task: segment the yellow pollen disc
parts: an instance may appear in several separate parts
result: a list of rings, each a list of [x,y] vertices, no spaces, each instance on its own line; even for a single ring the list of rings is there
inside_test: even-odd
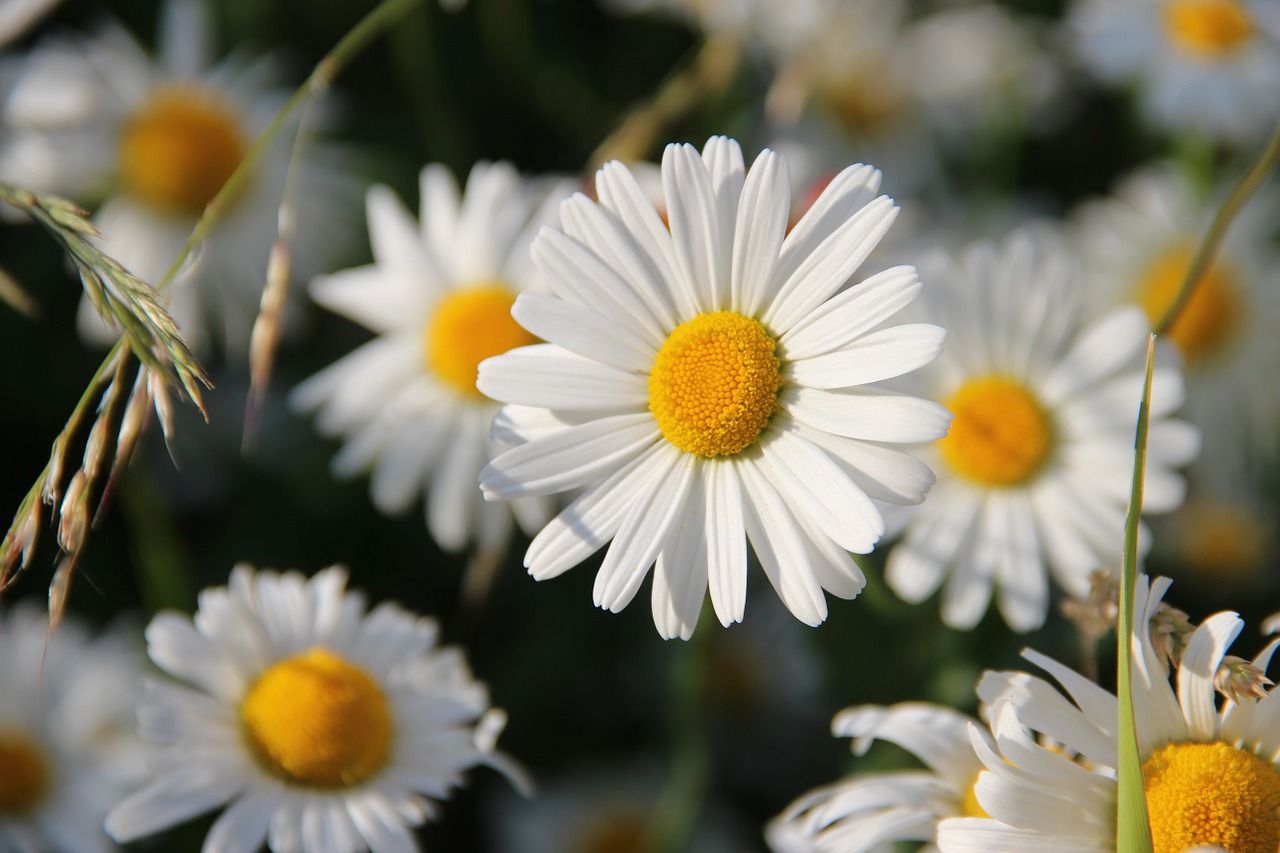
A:
[[[246,153],[248,145],[237,117],[230,108],[206,92],[177,86],[159,89],[125,124],[119,148],[119,165],[123,186],[130,195],[148,205],[168,213],[192,216],[201,213],[238,166]]]
[[[0,732],[0,816],[24,812],[36,805],[44,798],[49,786],[49,769],[42,751],[27,737],[21,734]]]
[[[775,341],[757,320],[728,311],[702,314],[674,328],[657,353],[649,378],[649,407],[666,439],[683,451],[708,458],[733,455],[755,443],[777,407],[777,393],[783,382]]]
[[[316,646],[303,653],[273,664],[254,683],[240,707],[246,736],[260,762],[271,772],[293,783],[316,787],[338,787],[358,784],[376,772],[386,762],[393,734],[391,714],[385,695],[367,672]]]
[[[1165,22],[1170,36],[1177,45],[1189,53],[1204,57],[1219,57],[1232,51],[1254,35],[1255,27],[1252,17],[1241,0],[1168,0],[1165,10]]]
[[[984,376],[967,381],[944,404],[955,414],[948,435],[940,440],[939,447],[944,461],[959,475],[985,486],[1000,487],[1017,485],[1027,480],[1038,470],[1053,449],[1053,429],[1048,415],[1031,393],[1019,382],[1000,376]]]
[[[460,393],[480,399],[485,397],[476,387],[479,363],[487,358],[502,354],[513,348],[537,343],[538,339],[518,324],[510,313],[516,295],[499,284],[482,284],[451,292],[439,302],[424,331],[424,352],[427,368],[435,375]]]
[[[988,818],[990,817],[978,802],[975,791],[976,786],[980,773],[975,775],[965,790],[960,804],[961,812],[961,816],[965,817]]]
[[[1220,743],[1175,743],[1156,750],[1142,765],[1155,853],[1177,853],[1201,845],[1215,845],[1235,853],[1275,853],[1280,847],[1280,773],[1275,765],[1254,754]]]
[[[1206,270],[1169,330],[1169,335],[1190,361],[1213,355],[1229,338],[1237,325],[1241,310],[1239,290],[1229,268],[1217,261]],[[1138,299],[1154,324],[1160,321],[1179,293],[1192,258],[1192,249],[1179,248],[1162,255],[1151,264],[1139,283]]]

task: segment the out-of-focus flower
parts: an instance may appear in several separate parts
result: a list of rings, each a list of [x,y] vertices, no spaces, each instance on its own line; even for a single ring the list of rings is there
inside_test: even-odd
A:
[[[335,566],[307,579],[295,572],[280,574],[237,566],[228,586],[204,590],[194,621],[173,612],[157,614],[147,629],[149,654],[157,666],[186,683],[150,682],[138,710],[142,738],[156,745],[150,782],[111,810],[105,827],[120,842],[140,838],[224,805],[205,842],[205,850],[252,851],[264,844],[276,851],[417,850],[411,828],[424,823],[471,766],[505,763],[492,749],[503,719],[500,711],[490,710],[485,687],[474,680],[459,650],[436,648],[437,624],[385,603],[367,613],[363,595],[345,591],[346,573]]]
[[[1270,0],[1077,0],[1068,13],[1067,30],[1079,55],[1094,74],[1108,83],[1135,83],[1144,111],[1154,123],[1176,132],[1190,131],[1209,138],[1245,143],[1263,136],[1280,116],[1280,100],[1274,95],[1280,87],[1280,6]]]
[[[1148,625],[1170,582],[1139,577],[1135,593],[1133,702],[1146,799],[1155,853],[1179,853],[1200,845],[1220,846],[1231,851],[1269,851],[1280,847],[1280,730],[1276,726],[1280,697],[1272,690],[1259,699],[1215,701],[1215,675],[1228,647],[1244,625],[1235,613],[1221,612],[1205,620],[1194,632],[1178,666],[1176,693],[1151,641]],[[1031,651],[1025,656],[1052,676],[1066,692],[1065,696],[1044,679],[1017,672],[987,673],[979,687],[979,697],[990,704],[994,750],[976,735],[973,741],[986,767],[975,787],[976,799],[989,817],[953,819],[939,825],[939,848],[946,853],[1056,850],[1113,853],[1115,837],[1118,702],[1115,696],[1062,664]],[[1272,642],[1252,663],[1264,671],[1278,641]],[[1049,739],[1049,746],[1037,741],[1036,734]]]
[[[715,136],[701,154],[691,146],[669,145],[661,163],[669,230],[624,165],[609,163],[595,177],[599,203],[577,194],[561,207],[561,229],[543,229],[531,249],[555,296],[521,294],[512,311],[519,322],[549,344],[513,350],[481,364],[478,388],[507,405],[494,423],[497,434],[523,443],[499,456],[482,473],[482,487],[490,500],[586,489],[534,539],[524,561],[537,580],[563,573],[612,540],[595,582],[595,604],[615,612],[628,605],[656,560],[652,600],[655,623],[663,637],[691,636],[708,587],[717,616],[725,625],[743,618],[749,540],[771,583],[796,618],[815,626],[828,614],[823,590],[847,599],[861,591],[865,578],[847,552],[868,552],[885,529],[872,497],[899,503],[918,502],[934,479],[925,466],[893,445],[934,439],[943,433],[949,416],[938,404],[865,386],[913,370],[937,357],[944,332],[934,325],[885,325],[920,289],[913,267],[899,267],[845,287],[895,217],[888,197],[874,198],[880,173],[865,165],[844,170],[789,233],[790,189],[784,158],[766,149],[747,172],[737,142]]]
[[[6,0],[0,7],[0,47],[20,36],[42,16],[62,0]]]
[[[71,616],[64,619],[50,634],[47,615],[30,606],[18,605],[0,615],[0,783],[0,850],[22,853],[79,853],[110,850],[114,846],[101,827],[106,812],[146,775],[142,748],[134,734],[134,703],[141,686],[141,644],[131,644],[122,629],[115,629],[93,640]]]
[[[947,322],[949,335],[945,354],[902,386],[943,403],[955,414],[948,437],[921,452],[940,480],[926,503],[906,513],[906,532],[887,557],[886,580],[896,593],[910,601],[924,600],[943,584],[942,617],[949,626],[970,629],[984,615],[995,587],[1002,616],[1013,629],[1024,631],[1041,626],[1048,608],[1048,573],[1077,598],[1089,593],[1089,572],[1120,554],[1133,464],[1133,436],[1144,376],[1148,322],[1137,307],[1121,308],[1087,323],[1078,306],[1078,279],[1063,246],[1047,232],[1018,231],[1000,245],[976,243],[957,260],[942,252],[929,257],[921,267],[931,287],[911,311],[921,320]],[[1191,460],[1199,445],[1194,428],[1168,417],[1182,399],[1182,380],[1175,367],[1157,366],[1154,379],[1144,510],[1165,512],[1182,503],[1185,483],[1172,469]]]
[[[477,486],[478,472],[501,448],[489,437],[489,426],[500,406],[476,389],[477,364],[484,359],[538,340],[510,317],[517,293],[538,286],[528,247],[538,227],[554,220],[554,205],[567,188],[522,179],[508,163],[481,164],[473,168],[463,197],[448,170],[435,164],[422,170],[420,228],[386,187],[372,188],[366,203],[375,263],[317,278],[311,285],[312,296],[323,305],[370,328],[379,336],[300,385],[291,396],[295,408],[316,411],[320,431],[350,439],[333,462],[334,473],[347,477],[372,467],[371,497],[379,509],[390,514],[404,511],[422,492],[427,494],[426,515],[431,534],[444,548],[461,549],[473,538],[486,551],[502,550],[511,534],[513,515],[532,536],[550,517],[550,499],[538,497],[504,506],[485,503]]]
[[[92,37],[51,40],[28,55],[2,112],[8,132],[0,151],[0,177],[31,189],[52,191],[98,207],[94,222],[105,235],[104,250],[145,281],[156,284],[175,260],[202,213],[284,102],[287,93],[274,87],[270,61],[233,56],[216,65],[211,63],[210,28],[204,5],[196,0],[171,0],[165,5],[155,61],[119,25],[107,24]],[[170,312],[193,348],[207,350],[210,336],[225,343],[228,353],[243,358],[265,280],[268,257],[276,232],[277,212],[292,151],[292,132],[280,133],[259,155],[246,182],[229,202],[219,224],[167,292]],[[315,139],[300,156],[293,212],[298,224],[292,264],[299,276],[317,273],[346,242],[351,182],[339,172],[337,151]],[[82,332],[97,341],[115,339],[86,301],[81,310]]]
[[[1191,496],[1183,506],[1154,525],[1156,554],[1163,559],[1171,560],[1194,576],[1198,583],[1232,589],[1257,589],[1274,582],[1270,572],[1276,545],[1272,514],[1251,496],[1243,494],[1222,495],[1203,489],[1193,489]]]
[[[766,828],[766,836],[774,853],[874,853],[897,841],[925,841],[922,851],[937,851],[934,843],[940,819],[961,816],[986,816],[973,797],[973,786],[983,766],[970,742],[970,727],[989,745],[976,720],[943,706],[920,703],[904,703],[888,707],[868,706],[845,709],[831,722],[834,735],[854,737],[854,754],[863,755],[875,739],[892,742],[915,754],[929,769],[860,774],[813,791],[796,800]]]

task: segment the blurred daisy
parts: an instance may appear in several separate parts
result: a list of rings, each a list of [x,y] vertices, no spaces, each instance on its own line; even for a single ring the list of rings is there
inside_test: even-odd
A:
[[[1245,143],[1263,136],[1280,116],[1280,101],[1274,94],[1280,87],[1280,5],[1271,0],[1077,0],[1068,13],[1067,28],[1077,52],[1095,75],[1109,83],[1135,83],[1143,109],[1155,124],[1176,132],[1190,131],[1214,139]]]
[[[211,64],[210,28],[204,5],[196,0],[168,0],[162,16],[156,61],[120,26],[108,24],[90,38],[52,40],[30,53],[2,114],[10,132],[0,153],[0,177],[34,189],[53,191],[99,207],[93,221],[105,235],[104,250],[144,280],[157,284],[177,257],[201,214],[284,102],[287,92],[274,87],[271,63],[234,56],[217,65]],[[221,221],[167,293],[170,311],[190,345],[207,350],[210,336],[224,343],[230,353],[243,355],[258,308],[292,146],[292,133],[284,132],[261,152],[248,179],[226,207]],[[299,276],[317,272],[344,243],[350,183],[338,173],[335,152],[316,140],[298,162],[298,190],[293,204],[298,223],[293,266]],[[81,308],[81,332],[100,343],[115,339],[86,301]]]
[[[69,616],[50,634],[47,615],[32,606],[18,605],[0,616],[0,804],[0,850],[15,853],[80,853],[114,848],[101,826],[107,811],[145,775],[142,747],[134,735],[134,703],[140,684],[142,659],[140,650],[118,629],[93,639]]]
[[[946,707],[922,703],[903,703],[889,707],[867,706],[846,709],[836,716],[831,725],[834,735],[854,737],[854,754],[863,755],[875,739],[892,742],[915,754],[929,769],[861,774],[815,790],[797,800],[767,826],[766,837],[774,853],[876,853],[894,842],[911,841],[926,842],[920,851],[936,851],[934,841],[940,819],[959,816],[986,816],[973,797],[973,786],[983,766],[969,740],[970,727],[983,738],[976,720]]]
[[[1119,558],[1132,473],[1134,433],[1144,374],[1148,322],[1137,307],[1123,308],[1086,324],[1077,305],[1077,276],[1062,247],[1046,234],[1019,231],[1000,245],[976,243],[955,262],[949,255],[933,254],[922,268],[933,289],[914,308],[919,318],[948,322],[948,348],[942,357],[903,386],[944,403],[955,415],[948,437],[921,452],[940,479],[928,502],[909,515],[904,535],[888,556],[885,579],[898,595],[914,603],[930,596],[945,582],[941,616],[950,627],[972,628],[983,615],[997,586],[999,611],[1012,629],[1026,631],[1042,625],[1048,606],[1047,574],[1051,572],[1071,595],[1086,595],[1090,570]],[[1158,514],[1182,502],[1184,482],[1172,469],[1189,461],[1198,448],[1195,429],[1167,417],[1182,399],[1181,377],[1175,368],[1157,367],[1154,381],[1144,509]]]
[[[0,47],[20,36],[61,0],[7,0],[0,8]]]
[[[1196,481],[1224,494],[1240,493],[1242,483],[1256,483],[1259,460],[1277,452],[1275,424],[1280,417],[1280,390],[1257,378],[1280,361],[1280,337],[1273,332],[1280,323],[1280,260],[1269,237],[1280,209],[1280,196],[1263,192],[1236,218],[1218,255],[1166,336],[1184,356],[1188,398],[1183,414],[1203,431],[1205,454],[1193,470]],[[1193,254],[1216,208],[1199,196],[1188,180],[1170,166],[1142,170],[1121,183],[1113,197],[1083,205],[1077,213],[1077,253],[1081,257],[1087,296],[1097,311],[1124,304],[1140,304],[1153,324],[1159,322],[1176,297]]]
[[[1155,853],[1179,853],[1198,846],[1218,846],[1237,853],[1280,849],[1280,731],[1280,695],[1257,688],[1253,698],[1226,699],[1219,706],[1214,695],[1227,649],[1244,625],[1235,613],[1223,612],[1208,618],[1191,634],[1177,668],[1177,689],[1171,687],[1160,648],[1153,643],[1152,621],[1170,582],[1139,577],[1135,594],[1133,702],[1138,744]],[[1068,696],[1043,679],[1023,673],[987,673],[979,687],[980,697],[991,704],[995,749],[977,737],[973,741],[986,767],[975,787],[976,798],[990,817],[948,820],[939,827],[939,848],[946,853],[1054,850],[1114,852],[1115,836],[1118,701],[1115,696],[1058,662],[1029,650],[1024,656],[1054,677]],[[1276,645],[1273,641],[1251,664],[1264,672]]]
[[[441,165],[428,166],[421,174],[421,228],[386,187],[372,187],[366,200],[374,263],[314,279],[310,291],[317,302],[373,330],[379,336],[298,386],[290,400],[297,410],[316,411],[320,431],[350,439],[333,462],[334,473],[348,477],[372,467],[371,496],[378,509],[391,514],[406,510],[421,492],[426,494],[427,525],[439,545],[456,551],[473,539],[487,552],[503,549],[513,528],[513,514],[532,536],[549,518],[549,499],[536,498],[506,506],[486,504],[476,485],[480,469],[501,449],[489,436],[489,427],[499,406],[476,388],[477,366],[483,359],[538,340],[510,316],[516,294],[537,284],[527,249],[538,226],[554,218],[554,208],[543,201],[560,201],[552,186],[523,180],[509,163],[475,165],[461,199],[454,178]]]
[[[437,624],[385,603],[367,613],[363,595],[345,591],[346,573],[335,566],[307,579],[295,572],[280,574],[236,566],[228,586],[204,590],[194,622],[174,612],[157,614],[147,629],[148,651],[155,665],[188,684],[150,682],[138,710],[142,738],[156,745],[151,782],[111,810],[105,827],[120,842],[135,840],[224,805],[229,806],[211,826],[204,850],[255,851],[264,843],[275,851],[417,850],[412,830],[436,813],[434,800],[445,799],[469,767],[503,762],[491,749],[502,719],[456,649],[436,649]]]
[[[555,295],[521,294],[512,311],[518,321],[548,344],[514,350],[481,364],[478,388],[507,404],[494,423],[497,434],[523,443],[499,456],[481,473],[486,498],[505,499],[584,488],[584,492],[534,539],[524,561],[536,580],[557,576],[613,540],[595,579],[594,603],[616,613],[628,604],[655,563],[652,602],[655,623],[663,637],[691,636],[708,587],[717,617],[725,625],[742,619],[746,593],[747,541],[790,612],[810,626],[828,614],[823,589],[845,599],[858,595],[865,578],[847,552],[867,553],[885,529],[872,497],[899,503],[919,502],[934,478],[922,463],[892,445],[933,439],[944,433],[949,414],[938,404],[865,386],[913,370],[937,357],[944,332],[934,325],[882,325],[920,291],[914,268],[898,267],[846,288],[853,274],[893,221],[896,208],[888,197],[874,198],[880,173],[859,165],[843,171],[788,234],[790,190],[785,159],[766,149],[747,172],[737,142],[715,136],[700,153],[690,145],[668,145],[661,163],[669,231],[624,165],[609,163],[596,176],[599,204],[577,194],[561,207],[561,229],[542,229],[531,251]]]

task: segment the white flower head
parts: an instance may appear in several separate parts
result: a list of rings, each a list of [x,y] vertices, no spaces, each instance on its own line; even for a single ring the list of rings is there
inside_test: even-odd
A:
[[[874,740],[890,741],[913,753],[928,767],[924,770],[858,774],[800,797],[768,825],[765,834],[774,853],[876,853],[892,842],[909,841],[926,842],[921,851],[937,851],[934,842],[939,821],[950,817],[983,815],[973,796],[973,786],[983,766],[970,742],[969,730],[979,724],[971,718],[944,706],[909,702],[887,707],[867,706],[844,709],[831,723],[834,735],[854,737],[853,752],[862,756]]]
[[[490,500],[584,489],[534,540],[524,560],[535,579],[554,578],[612,541],[595,581],[595,603],[616,613],[630,602],[655,562],[652,600],[655,623],[663,637],[691,636],[707,589],[722,624],[741,621],[745,602],[748,540],[779,596],[800,620],[815,626],[828,614],[823,590],[851,599],[865,582],[848,552],[867,553],[883,533],[883,519],[872,498],[901,503],[918,502],[934,479],[926,466],[893,445],[934,439],[944,433],[949,414],[939,405],[870,386],[936,358],[944,333],[938,326],[885,324],[921,288],[912,267],[896,267],[850,286],[853,274],[892,223],[896,209],[888,197],[875,198],[880,173],[866,165],[843,170],[789,232],[790,186],[785,159],[766,149],[747,171],[737,142],[715,136],[701,153],[689,145],[668,145],[661,164],[669,229],[625,166],[609,163],[595,176],[599,203],[578,194],[562,204],[560,228],[543,228],[531,249],[553,295],[521,294],[512,311],[518,322],[548,343],[514,350],[481,364],[478,388],[506,405],[494,423],[495,435],[517,444],[483,470],[481,486]]]
[[[939,360],[912,377],[911,390],[944,403],[956,416],[946,439],[920,451],[939,477],[928,501],[908,514],[904,535],[888,556],[885,579],[897,594],[911,601],[923,601],[943,585],[942,619],[953,627],[970,628],[984,615],[996,587],[1000,612],[1011,627],[1024,631],[1038,627],[1047,615],[1049,573],[1073,595],[1085,596],[1091,570],[1118,560],[1132,475],[1134,432],[1142,390],[1148,327],[1141,310],[1129,306],[1086,323],[1078,304],[1078,278],[1062,247],[1049,233],[1018,231],[1000,245],[975,243],[956,262],[947,254],[933,255],[921,266],[932,289],[913,307],[920,319],[948,322],[948,348]],[[1181,504],[1185,485],[1173,467],[1189,462],[1198,448],[1196,430],[1169,417],[1183,395],[1177,367],[1159,365],[1155,372],[1147,462],[1145,511],[1164,512]]]
[[[435,814],[435,800],[445,799],[467,769],[482,764],[501,766],[504,758],[491,752],[502,712],[489,709],[486,689],[473,679],[459,650],[437,648],[437,623],[384,603],[367,612],[363,595],[345,591],[346,572],[334,566],[308,580],[298,573],[257,572],[241,564],[232,573],[229,586],[204,590],[194,620],[172,612],[158,614],[147,628],[148,651],[155,664],[184,683],[150,682],[138,710],[140,734],[156,746],[150,783],[117,805],[107,817],[106,828],[120,842],[142,837],[224,805],[205,842],[205,851],[255,851],[265,842],[274,851],[346,853],[418,849],[411,830]]]
[[[349,439],[331,466],[340,477],[372,469],[371,496],[378,509],[392,514],[406,510],[419,494],[426,494],[426,518],[431,534],[441,546],[456,551],[473,539],[487,552],[503,548],[516,518],[531,534],[550,516],[550,499],[536,498],[506,506],[486,504],[476,484],[479,471],[500,449],[489,436],[489,426],[499,406],[476,388],[477,366],[483,359],[538,340],[513,320],[510,311],[518,293],[540,287],[527,250],[537,227],[555,218],[552,203],[566,193],[561,183],[523,179],[509,163],[479,163],[472,169],[464,194],[444,166],[430,165],[421,174],[421,224],[416,223],[387,187],[374,186],[366,197],[374,263],[316,278],[310,292],[320,304],[373,330],[378,336],[298,386],[291,398],[296,409],[316,411],[320,431]]]
[[[28,605],[17,605],[0,614],[0,786],[0,849],[17,853],[77,853],[112,850],[113,845],[101,826],[108,810],[145,775],[142,747],[134,735],[134,701],[141,686],[142,657],[140,643],[131,643],[121,627],[94,639],[69,615],[50,633],[47,615]]]
[[[1259,699],[1216,703],[1215,678],[1227,649],[1244,625],[1235,613],[1223,612],[1206,619],[1192,634],[1171,685],[1148,628],[1170,581],[1138,576],[1134,599],[1133,664],[1133,711],[1155,853],[1177,853],[1204,846],[1237,851],[1271,851],[1280,847],[1280,695],[1273,690]],[[979,687],[979,696],[990,705],[995,748],[973,741],[986,767],[975,787],[976,798],[989,817],[947,820],[939,828],[939,846],[943,853],[1066,851],[1114,853],[1115,837],[1118,702],[1115,696],[1062,664],[1030,650],[1023,655],[1057,680],[1066,696],[1043,678],[1016,672],[987,673]],[[1264,672],[1279,641],[1272,641],[1252,663]]]

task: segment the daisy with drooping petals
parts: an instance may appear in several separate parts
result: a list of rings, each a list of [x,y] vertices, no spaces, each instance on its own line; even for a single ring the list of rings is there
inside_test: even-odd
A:
[[[144,280],[156,285],[177,257],[198,219],[284,103],[288,93],[275,87],[270,62],[232,57],[215,66],[211,61],[210,23],[199,0],[168,0],[162,17],[155,61],[119,25],[106,25],[91,38],[54,39],[28,55],[2,112],[9,133],[0,152],[0,177],[28,188],[55,192],[98,207],[93,221],[104,234],[103,250]],[[228,354],[243,357],[264,286],[268,257],[276,232],[277,213],[292,152],[292,133],[284,132],[259,154],[247,181],[227,205],[217,226],[167,292],[170,312],[190,345],[207,351],[210,337],[225,344]],[[301,277],[319,270],[345,244],[352,185],[338,170],[338,155],[328,144],[315,139],[296,164],[294,271]],[[115,337],[86,301],[81,308],[81,333],[104,343]]]
[[[867,706],[843,710],[831,723],[834,735],[854,737],[853,752],[863,755],[875,739],[888,741],[907,749],[928,766],[928,770],[862,774],[815,790],[798,799],[769,824],[765,834],[774,853],[874,853],[897,841],[926,841],[920,851],[937,851],[933,843],[939,821],[948,817],[984,815],[973,797],[973,786],[983,766],[969,740],[969,727],[978,725],[974,719],[946,707],[922,703],[903,703],[889,707]]]
[[[454,179],[443,166],[431,165],[421,172],[421,228],[386,187],[374,187],[368,192],[367,205],[374,264],[319,277],[310,288],[319,303],[370,328],[379,336],[303,383],[292,394],[292,404],[300,410],[315,410],[320,431],[350,439],[333,463],[334,473],[348,477],[372,467],[371,496],[377,508],[388,513],[400,513],[424,492],[429,532],[442,547],[456,551],[473,539],[487,552],[503,549],[513,528],[513,515],[531,535],[549,519],[549,499],[535,498],[505,506],[486,504],[476,486],[479,470],[500,451],[488,433],[499,406],[476,388],[477,366],[483,359],[538,340],[513,320],[510,311],[518,293],[537,285],[527,249],[538,226],[554,218],[554,207],[544,202],[560,201],[559,184],[538,184],[522,179],[509,163],[476,164],[461,198]]]
[[[335,566],[307,579],[295,572],[280,574],[237,566],[228,586],[204,590],[193,622],[176,613],[157,614],[147,629],[149,653],[156,665],[190,685],[150,682],[138,710],[141,736],[156,745],[150,782],[111,810],[105,827],[120,842],[140,838],[226,804],[205,840],[205,851],[257,851],[264,842],[274,851],[343,853],[417,850],[411,829],[427,820],[468,768],[484,764],[503,766],[503,757],[492,752],[502,712],[490,710],[485,687],[474,680],[458,650],[436,648],[436,624],[385,603],[367,613],[363,595],[345,591],[346,573]]]
[[[942,402],[955,414],[948,437],[921,452],[940,479],[928,502],[908,515],[905,532],[886,560],[886,581],[904,599],[921,602],[944,583],[942,617],[951,627],[970,628],[984,615],[996,587],[1000,612],[1011,628],[1025,632],[1041,625],[1047,612],[1049,572],[1073,595],[1085,596],[1091,570],[1119,559],[1133,464],[1134,429],[1142,391],[1148,325],[1141,311],[1130,306],[1085,324],[1077,303],[1077,279],[1064,251],[1047,233],[1016,232],[1001,245],[975,243],[956,263],[948,256],[934,255],[922,266],[932,291],[914,307],[922,320],[946,320],[949,331],[947,352],[913,379],[909,389]],[[1183,500],[1183,480],[1171,469],[1189,461],[1198,448],[1195,429],[1167,417],[1182,399],[1181,379],[1175,367],[1156,367],[1147,462],[1145,510],[1169,511]]]
[[[1236,697],[1217,704],[1215,686],[1222,682],[1225,652],[1244,625],[1235,613],[1219,612],[1191,632],[1176,669],[1176,690],[1170,683],[1161,651],[1153,642],[1152,625],[1170,581],[1139,576],[1134,597],[1132,698],[1154,853],[1180,853],[1196,847],[1219,847],[1237,853],[1270,853],[1280,846],[1280,693],[1263,691],[1255,676],[1265,670],[1278,641],[1272,641],[1252,663],[1256,698]],[[943,853],[1026,853],[1044,850],[1114,853],[1115,837],[1118,700],[1114,695],[1050,658],[1028,651],[1024,656],[1051,675],[1066,692],[1065,696],[1044,679],[1023,673],[987,673],[979,687],[979,696],[991,705],[995,748],[974,741],[986,767],[975,787],[976,799],[990,817],[948,820],[939,827],[939,845]],[[1036,734],[1051,740],[1052,747],[1037,742]]]
[[[0,775],[0,849],[9,853],[82,853],[111,850],[114,846],[101,827],[106,812],[145,775],[142,747],[134,735],[134,701],[141,686],[142,651],[118,629],[91,640],[73,617],[67,617],[50,633],[47,615],[31,606],[19,605],[0,615]]]
[[[497,457],[482,473],[481,486],[489,500],[585,490],[533,540],[524,562],[535,579],[554,578],[612,541],[595,581],[595,604],[616,612],[630,602],[655,561],[652,600],[655,623],[663,637],[691,636],[707,590],[721,623],[741,621],[745,601],[748,540],[780,597],[798,619],[815,626],[828,614],[823,590],[851,599],[865,582],[848,552],[868,552],[883,533],[883,518],[871,499],[917,503],[934,479],[925,465],[892,445],[935,438],[944,433],[949,414],[937,404],[868,386],[911,370],[937,357],[945,333],[933,325],[885,325],[921,288],[912,267],[896,267],[848,287],[851,277],[891,224],[896,208],[888,197],[874,198],[880,174],[868,165],[843,170],[789,233],[790,185],[784,158],[766,149],[747,172],[737,142],[715,136],[700,153],[690,145],[668,145],[661,163],[669,230],[624,165],[610,162],[596,176],[597,203],[579,194],[562,204],[560,229],[542,229],[531,250],[554,295],[521,294],[512,311],[517,320],[547,344],[517,349],[481,364],[478,387],[507,404],[494,423],[497,435],[522,444]]]

